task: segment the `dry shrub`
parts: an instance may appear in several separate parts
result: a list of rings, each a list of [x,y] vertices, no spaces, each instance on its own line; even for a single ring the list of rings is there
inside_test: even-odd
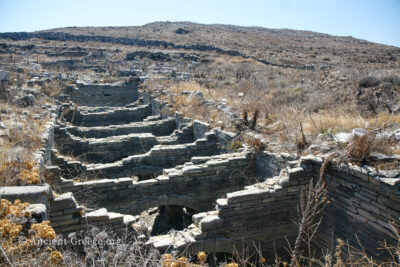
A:
[[[245,110],[243,112],[243,122],[246,127],[249,126],[248,112],[249,111]]]
[[[365,88],[374,87],[379,85],[381,81],[377,78],[373,76],[369,76],[362,78],[358,83],[359,87]]]
[[[160,266],[160,257],[158,251],[148,246],[131,235],[132,233],[127,231],[126,233],[118,236],[106,229],[100,230],[94,227],[89,227],[82,236],[75,233],[68,239],[56,236],[54,229],[50,226],[48,221],[37,223],[33,220],[31,214],[25,210],[30,205],[27,203],[22,203],[17,199],[13,205],[8,200],[2,199],[0,209],[0,266],[42,266],[46,267],[55,266],[145,266]]]
[[[256,109],[253,115],[252,121],[250,126],[250,130],[255,130],[256,126],[257,126],[257,122],[259,114],[259,110],[257,109]]]
[[[392,127],[392,126],[396,127],[400,127],[400,114],[399,114],[379,113],[375,118],[371,118],[369,119],[370,123],[377,127],[382,128]]]
[[[289,250],[291,255],[291,261],[294,266],[300,266],[304,264],[303,260],[304,256],[310,258],[314,255],[311,244],[313,239],[322,221],[321,213],[328,203],[327,198],[327,187],[324,179],[321,177],[315,182],[311,179],[307,188],[301,192],[298,208],[298,220],[295,222],[299,230],[293,249],[289,246]]]
[[[308,258],[304,259],[309,263],[309,266],[333,266],[338,267],[353,266],[362,267],[366,266],[375,267],[396,267],[400,266],[400,229],[398,223],[389,223],[392,227],[393,237],[397,243],[393,245],[389,245],[386,241],[381,244],[383,246],[378,249],[386,253],[387,257],[382,260],[378,260],[366,254],[360,243],[356,247],[339,238],[336,241],[337,245],[333,250],[325,255],[321,259],[313,258]]]
[[[10,119],[4,122],[9,131],[7,135],[3,137],[0,143],[0,186],[26,185],[31,184],[37,184],[41,182],[40,178],[39,167],[33,158],[33,154],[43,146],[41,135],[45,130],[45,126],[49,119],[48,116],[39,120],[33,118],[33,114],[37,111],[34,109],[15,109],[15,107],[5,106],[12,109],[13,117]],[[30,111],[28,115],[20,116],[19,114],[26,110]]]
[[[0,258],[0,265],[21,266],[33,266],[37,265],[48,266],[57,266],[62,263],[63,259],[60,252],[56,250],[53,247],[46,245],[51,243],[56,237],[54,229],[50,226],[48,220],[38,223],[33,220],[31,214],[26,210],[30,203],[22,203],[18,200],[15,200],[14,204],[5,199],[1,199],[0,214],[0,247],[2,252]]]
[[[375,146],[376,142],[376,138],[375,134],[371,133],[370,133],[360,136],[353,136],[346,149],[346,158],[350,161],[356,163],[360,163],[364,162],[369,159],[370,155],[371,152],[375,149],[377,148]]]
[[[266,148],[266,144],[262,142],[259,138],[254,138],[246,137],[244,138],[246,143],[247,144],[257,153],[265,150]]]
[[[209,90],[198,83],[194,81],[190,81],[188,82],[182,82],[174,84],[173,84],[169,87],[169,91],[173,93],[179,93],[184,91],[191,92],[197,91],[206,92]]]
[[[160,254],[159,254],[158,250],[144,244],[144,242],[137,239],[133,232],[128,229],[125,233],[117,235],[106,228],[102,229],[98,229],[97,227],[89,226],[87,230],[81,234],[74,234],[70,237],[82,242],[83,246],[79,250],[73,246],[60,248],[64,261],[63,259],[64,266],[118,266],[132,267],[141,266],[161,266]]]
[[[236,152],[241,148],[243,147],[243,143],[240,141],[236,139],[232,141],[231,145],[231,149],[235,152]]]
[[[63,89],[62,85],[58,82],[53,80],[52,81],[44,83],[40,88],[41,92],[42,92],[48,96],[56,96],[62,93]]]
[[[230,59],[229,62],[233,64],[248,63],[255,63],[257,62],[253,59],[240,57],[234,57]]]
[[[302,123],[300,123],[300,127],[299,136],[296,136],[296,143],[297,153],[300,154],[309,146],[309,142],[307,140],[304,132]]]
[[[18,186],[22,185],[39,184],[41,181],[40,177],[39,168],[36,162],[32,161],[7,161],[0,164],[0,181],[2,186],[9,186],[13,185],[13,186],[17,185]]]

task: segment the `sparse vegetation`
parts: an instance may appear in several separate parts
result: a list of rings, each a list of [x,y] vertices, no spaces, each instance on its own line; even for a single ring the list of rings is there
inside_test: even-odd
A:
[[[0,185],[5,186],[18,185],[37,184],[41,183],[39,169],[37,163],[34,158],[34,153],[43,146],[41,136],[45,130],[45,126],[49,119],[47,116],[41,119],[35,119],[33,114],[38,111],[37,107],[32,107],[20,109],[7,104],[2,107],[13,111],[11,119],[3,121],[8,130],[0,139]]]
[[[337,245],[321,257],[317,257],[312,242],[320,223],[320,213],[328,202],[324,174],[328,165],[333,161],[361,164],[371,164],[381,170],[392,170],[400,167],[399,161],[370,162],[376,152],[388,155],[400,154],[400,142],[385,137],[384,133],[400,128],[400,90],[399,53],[398,49],[345,37],[332,37],[317,33],[286,30],[273,30],[220,25],[200,25],[189,23],[152,23],[143,27],[77,28],[55,29],[51,31],[91,35],[121,36],[145,39],[149,47],[135,47],[128,44],[99,42],[94,40],[84,42],[34,39],[13,41],[1,39],[0,65],[11,71],[10,85],[1,85],[1,94],[8,90],[1,105],[0,121],[7,127],[0,128],[0,186],[31,185],[50,182],[53,187],[61,177],[49,177],[44,182],[34,153],[43,146],[41,137],[49,118],[45,116],[38,117],[44,104],[62,93],[65,86],[79,80],[102,84],[128,80],[130,76],[148,76],[144,88],[170,104],[163,107],[162,113],[171,115],[174,110],[184,116],[209,122],[213,126],[241,133],[230,145],[230,149],[236,152],[247,145],[256,153],[265,150],[296,153],[318,153],[314,145],[323,140],[334,153],[325,160],[319,180],[311,182],[300,197],[298,235],[293,248],[288,245],[291,259],[265,259],[257,247],[250,251],[234,251],[226,267],[251,266],[399,266],[400,240],[398,225],[393,222],[395,245],[381,244],[392,258],[379,262],[362,250],[362,244],[356,247],[341,239],[336,240]],[[105,229],[89,228],[84,235],[92,242],[76,251],[74,246],[36,246],[34,240],[56,240],[55,232],[47,222],[35,223],[26,209],[29,204],[2,200],[0,222],[0,264],[14,266],[40,265],[47,266],[207,266],[207,253],[199,252],[196,256],[167,254],[161,255],[129,231],[122,238]],[[33,106],[19,107],[13,97],[24,89],[36,96]],[[368,132],[360,136],[354,136],[347,142],[338,141],[336,135],[343,132],[349,133],[356,128],[362,128]],[[120,246],[100,246],[96,241],[113,242],[120,239]],[[84,173],[73,178],[74,182],[87,181]],[[77,104],[72,113],[72,124],[78,109]],[[21,246],[17,238],[27,239]],[[171,69],[164,71],[161,62]],[[192,44],[208,46],[200,49]],[[67,160],[83,160],[66,156]],[[136,61],[135,54],[144,55]],[[158,41],[170,42],[167,46]]]

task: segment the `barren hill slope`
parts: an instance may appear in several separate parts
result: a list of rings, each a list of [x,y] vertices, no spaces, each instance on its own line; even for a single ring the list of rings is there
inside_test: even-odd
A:
[[[323,132],[349,131],[356,127],[372,128],[377,127],[395,129],[400,121],[400,48],[369,42],[351,37],[341,37],[307,31],[226,25],[208,25],[185,22],[154,22],[143,26],[121,27],[68,27],[30,33],[0,33],[0,52],[5,66],[17,72],[18,66],[8,64],[16,61],[38,63],[47,70],[96,83],[114,82],[130,76],[147,76],[145,86],[148,90],[163,89],[167,99],[172,99],[176,110],[187,116],[207,121],[213,125],[232,130],[237,129],[241,119],[257,114],[258,122],[253,126],[257,132],[275,140],[271,144],[292,143],[303,123],[305,132],[313,135]],[[184,94],[188,92],[200,92],[205,98],[199,102],[189,100]]]
[[[146,40],[156,40],[170,42],[179,45],[191,45],[196,44],[217,47],[226,50],[235,50],[245,55],[281,64],[305,65],[309,64],[338,66],[361,63],[379,63],[386,64],[395,62],[400,56],[400,48],[373,43],[349,37],[341,37],[307,31],[300,31],[285,29],[269,29],[258,27],[245,27],[229,25],[206,25],[187,22],[154,22],[143,26],[121,27],[75,27],[52,29],[44,32],[59,32],[77,35],[122,37],[127,38],[134,38]]]

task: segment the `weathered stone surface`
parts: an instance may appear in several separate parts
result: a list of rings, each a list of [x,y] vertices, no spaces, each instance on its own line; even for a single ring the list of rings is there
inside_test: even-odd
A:
[[[254,165],[254,158],[248,157],[245,154],[237,153],[217,157],[202,164],[194,164],[190,162],[172,169],[168,169],[164,170],[165,174],[154,179],[144,180],[136,183],[128,178],[112,179],[106,179],[80,183],[76,183],[72,186],[68,183],[65,188],[74,192],[79,200],[84,201],[91,197],[86,193],[89,189],[94,197],[93,202],[112,211],[126,213],[128,212],[136,214],[147,209],[152,207],[156,204],[160,206],[165,205],[180,205],[192,208],[198,211],[213,207],[213,203],[221,194],[239,189],[251,183],[255,180],[254,168],[248,168],[248,170],[243,172],[242,167],[237,165],[239,161],[243,162],[250,166]],[[114,205],[120,202],[130,203],[129,207]],[[175,195],[174,192],[181,192]],[[214,163],[210,166],[209,162]]]
[[[15,104],[19,106],[20,107],[26,107],[31,106],[33,105],[35,101],[35,97],[31,94],[29,94],[15,100]]]
[[[70,95],[72,101],[79,105],[86,106],[122,106],[134,102],[138,99],[137,83],[120,84],[111,85],[107,84],[90,84],[78,83],[76,88],[69,88],[65,93]]]
[[[6,82],[10,81],[10,75],[8,71],[0,70],[0,82]]]
[[[40,222],[48,220],[48,210],[45,204],[30,204],[26,210],[27,211],[31,213],[32,218],[33,218],[38,222]]]
[[[66,111],[65,124],[61,127],[67,137],[59,138],[71,142],[71,147],[82,154],[88,150],[110,154],[110,159],[102,164],[96,158],[96,164],[84,164],[79,161],[69,161],[64,157],[54,157],[58,165],[65,172],[80,169],[87,174],[99,178],[113,178],[137,176],[138,183],[129,178],[109,179],[80,183],[65,183],[65,190],[74,192],[78,200],[88,200],[104,208],[83,216],[75,203],[71,204],[72,196],[54,200],[52,217],[55,225],[64,232],[82,228],[87,222],[101,225],[133,223],[137,218],[123,215],[115,212],[126,212],[137,214],[152,207],[163,206],[184,206],[200,212],[210,210],[217,203],[215,210],[193,215],[194,225],[176,234],[150,238],[152,243],[161,250],[184,247],[190,243],[190,250],[195,249],[210,251],[230,252],[226,249],[238,244],[251,245],[255,242],[268,252],[283,251],[288,241],[293,243],[298,231],[292,220],[297,214],[299,195],[312,179],[317,180],[324,157],[309,156],[298,159],[294,154],[261,152],[255,156],[248,154],[245,149],[237,153],[218,155],[222,150],[221,145],[228,147],[236,135],[219,130],[211,130],[208,124],[181,117],[177,112],[174,119],[168,119],[171,114],[168,103],[145,93],[141,99],[124,107],[114,107],[99,95],[95,96],[106,104],[101,107],[79,107],[74,110],[72,105],[65,105]],[[317,246],[328,248],[326,236],[332,233],[342,236],[354,243],[355,231],[366,243],[366,252],[373,253],[376,249],[376,241],[388,237],[388,219],[400,216],[397,174],[384,174],[365,166],[339,166],[329,164],[325,177],[327,183],[329,204],[322,214],[323,222],[314,242]],[[155,141],[148,150],[136,153],[133,147],[139,145],[130,139],[133,133],[140,133],[143,142],[145,136]],[[79,89],[72,89],[71,94],[81,102]],[[361,129],[345,136],[348,141],[349,135],[362,134]],[[68,177],[75,178],[79,170]],[[124,147],[128,151],[123,155]],[[110,101],[115,101],[114,94]]]
[[[21,200],[23,202],[27,202],[31,204],[44,204],[49,211],[50,207],[50,202],[53,196],[51,189],[49,185],[44,185],[42,186],[22,186],[4,187],[0,187],[0,198],[4,198],[13,202],[17,199]]]
[[[77,205],[76,201],[72,193],[73,192],[70,192],[66,193],[56,197],[51,204],[50,211],[51,209],[51,212],[68,209],[73,208],[75,208]]]

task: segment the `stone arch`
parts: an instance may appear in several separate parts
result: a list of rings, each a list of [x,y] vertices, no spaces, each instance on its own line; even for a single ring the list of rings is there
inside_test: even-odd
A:
[[[185,207],[190,208],[198,212],[202,210],[204,205],[201,205],[201,203],[197,203],[193,197],[187,195],[169,194],[164,194],[166,195],[153,196],[146,198],[135,203],[134,202],[132,206],[129,210],[129,214],[139,214],[142,212],[154,207],[165,206],[181,206]]]

